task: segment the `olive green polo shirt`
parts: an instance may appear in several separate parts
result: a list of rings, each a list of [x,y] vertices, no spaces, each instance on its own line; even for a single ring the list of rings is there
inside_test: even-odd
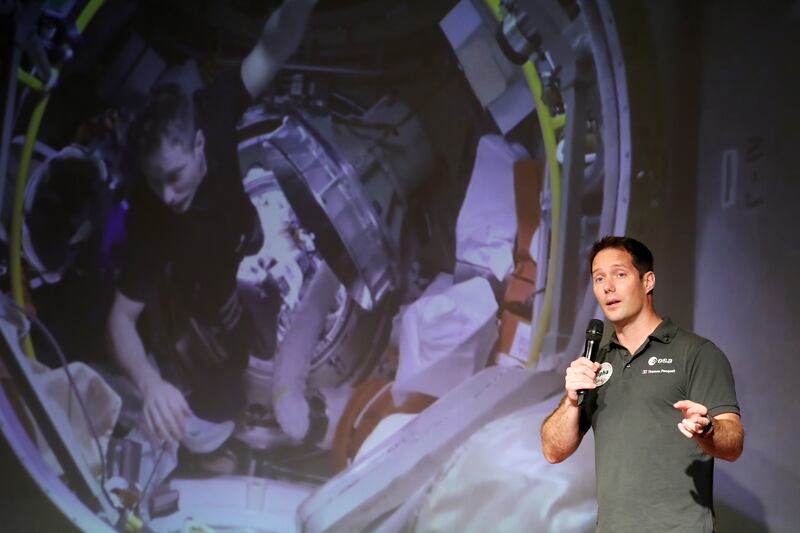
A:
[[[681,411],[672,407],[675,402],[686,399],[705,405],[712,416],[728,412],[739,414],[732,371],[726,356],[710,341],[678,327],[665,318],[633,355],[620,345],[615,334],[600,351],[597,360],[605,367],[600,371],[608,380],[596,389],[587,392],[581,415],[581,430],[586,431],[591,426],[594,432],[595,444],[598,512],[597,532],[714,532],[712,493],[713,458],[705,454],[696,442],[682,435],[677,426],[683,417]]]

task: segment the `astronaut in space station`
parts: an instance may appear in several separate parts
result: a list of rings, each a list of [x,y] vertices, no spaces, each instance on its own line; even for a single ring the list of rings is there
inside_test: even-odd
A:
[[[259,218],[243,186],[237,156],[236,124],[243,111],[266,89],[288,57],[298,48],[316,0],[286,0],[266,22],[260,40],[240,64],[190,96],[175,84],[158,87],[132,127],[128,141],[138,170],[127,217],[124,262],[120,271],[107,326],[113,353],[142,395],[144,425],[157,439],[175,441],[182,438],[189,414],[210,420],[231,419],[243,405],[245,392],[240,380],[251,352],[275,349],[253,341],[255,329],[238,296],[236,275],[240,260],[259,251],[264,238]],[[153,296],[157,283],[164,278],[190,314],[192,321],[211,333],[213,363],[197,366],[196,375],[179,384],[171,382],[147,358],[144,342],[137,328],[137,320]]]

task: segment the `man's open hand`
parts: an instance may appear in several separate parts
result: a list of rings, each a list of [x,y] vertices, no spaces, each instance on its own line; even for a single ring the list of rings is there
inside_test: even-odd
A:
[[[711,421],[708,415],[708,410],[704,405],[687,400],[682,400],[674,404],[673,407],[680,410],[683,416],[683,420],[678,424],[678,428],[684,436],[691,439],[702,435],[706,427]]]
[[[183,437],[187,417],[191,415],[191,410],[181,392],[171,384],[164,380],[159,379],[146,386],[143,391],[144,401],[144,418],[146,429],[160,441],[179,441]]]

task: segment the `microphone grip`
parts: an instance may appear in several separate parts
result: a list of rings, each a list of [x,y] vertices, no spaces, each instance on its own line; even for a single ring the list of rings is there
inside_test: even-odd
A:
[[[587,358],[593,362],[596,352],[595,345],[595,341],[592,339],[587,339],[585,344],[584,351],[582,356]],[[586,390],[583,389],[578,391],[578,401],[577,403],[579,407],[582,405],[585,397]]]

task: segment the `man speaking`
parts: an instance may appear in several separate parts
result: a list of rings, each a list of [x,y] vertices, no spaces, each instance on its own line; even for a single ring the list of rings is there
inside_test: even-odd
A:
[[[606,237],[594,244],[590,256],[593,290],[599,304],[614,330],[609,343],[600,349],[596,361],[579,356],[566,371],[564,399],[541,427],[542,451],[549,463],[558,463],[569,457],[578,447],[587,429],[594,429],[598,511],[597,532],[711,532],[715,531],[712,491],[714,457],[734,462],[742,453],[744,437],[730,364],[724,354],[710,341],[685,330],[654,312],[653,295],[656,279],[653,269],[653,256],[644,244],[628,237]],[[585,396],[580,402],[579,391]]]

